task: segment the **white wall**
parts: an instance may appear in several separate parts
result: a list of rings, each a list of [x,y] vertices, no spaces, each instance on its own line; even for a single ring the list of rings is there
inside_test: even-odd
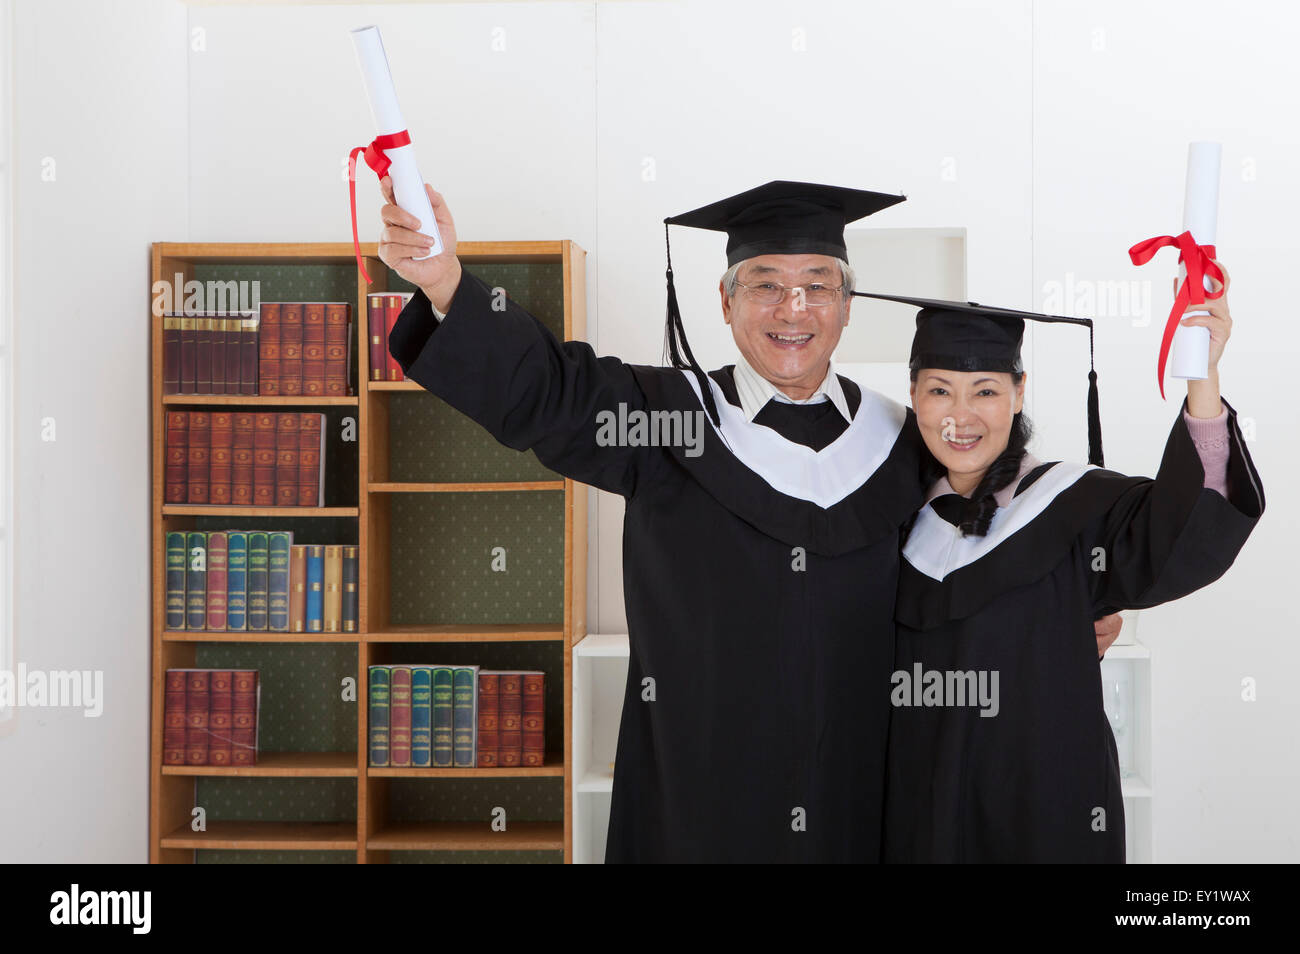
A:
[[[1300,457],[1268,405],[1300,334],[1264,308],[1284,301],[1285,224],[1296,220],[1295,72],[1273,4],[1118,2],[727,3],[685,1],[325,6],[138,6],[127,23],[97,12],[69,21],[48,5],[22,4],[18,142],[22,169],[59,154],[60,184],[19,183],[19,239],[25,345],[22,421],[62,413],[56,452],[27,433],[21,445],[26,648],[52,668],[115,653],[138,706],[107,743],[54,716],[52,735],[22,734],[26,753],[67,747],[110,764],[103,815],[130,819],[126,834],[73,837],[60,824],[87,796],[62,755],[53,787],[21,796],[22,817],[47,820],[21,832],[22,855],[144,857],[147,571],[145,253],[150,240],[348,240],[342,157],[372,133],[345,31],[378,22],[427,178],[448,197],[462,240],[572,238],[589,251],[590,338],[601,352],[651,364],[661,357],[664,298],[663,218],[774,178],[807,179],[908,194],[910,200],[862,223],[881,228],[966,228],[968,297],[1018,308],[1042,307],[1050,281],[1152,280],[1152,316],[1099,319],[1098,358],[1108,465],[1152,473],[1177,405],[1155,394],[1154,364],[1172,262],[1131,269],[1125,249],[1141,237],[1180,230],[1182,159],[1189,138],[1226,140],[1221,249],[1233,276],[1234,336],[1222,371],[1227,398],[1258,426],[1252,449],[1272,499],[1264,523],[1228,577],[1204,593],[1144,615],[1141,637],[1154,645],[1156,858],[1164,860],[1295,859],[1300,828],[1294,816],[1296,706],[1281,679],[1300,662],[1294,609],[1287,604],[1288,536],[1298,525],[1280,482]],[[1031,404],[1042,456],[1081,458],[1086,340],[1072,328],[1031,340]],[[691,341],[706,368],[734,360],[715,291],[724,263],[723,236],[673,229],[674,270]],[[589,619],[596,630],[623,631],[620,500],[595,494]],[[66,215],[78,200],[116,228],[112,243],[97,243],[93,275],[76,281],[87,315],[67,307]],[[99,568],[75,605],[57,597],[54,565],[78,540],[110,540],[141,558]],[[69,506],[93,459],[124,507],[117,519]],[[85,57],[113,82],[88,90],[54,69],[54,43]],[[363,239],[377,236],[378,191],[364,171],[359,189]],[[107,636],[86,606],[121,590],[125,608]],[[95,189],[74,193],[78,160],[96,163]],[[137,321],[135,336],[114,337],[103,315]],[[1259,702],[1238,702],[1242,676],[1260,679]],[[205,51],[185,55],[186,27],[204,29]],[[888,279],[855,261],[862,289]],[[158,116],[124,87],[148,86]],[[1190,94],[1173,78],[1182,70],[1200,78]],[[1239,175],[1245,158],[1254,159],[1255,179]]]
[[[149,0],[121,6],[93,2],[19,0],[15,10],[14,123],[15,625],[15,658],[32,670],[101,670],[105,705],[98,719],[74,709],[17,709],[0,734],[0,862],[144,862],[148,858],[150,602],[148,284],[150,242],[185,235],[186,8],[171,0]],[[55,441],[41,440],[46,418],[53,420]]]

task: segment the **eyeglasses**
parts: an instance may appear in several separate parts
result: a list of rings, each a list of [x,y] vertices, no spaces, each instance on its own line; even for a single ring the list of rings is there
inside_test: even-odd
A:
[[[735,282],[744,289],[747,300],[760,305],[778,305],[785,300],[787,291],[802,292],[803,302],[810,307],[821,307],[829,305],[835,301],[842,286],[831,286],[821,283],[788,286],[775,282],[766,282],[751,284]]]

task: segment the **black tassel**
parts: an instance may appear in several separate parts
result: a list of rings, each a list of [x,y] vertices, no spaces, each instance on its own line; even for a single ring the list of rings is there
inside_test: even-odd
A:
[[[1088,424],[1088,462],[1099,467],[1104,466],[1100,420],[1099,399],[1093,352],[1093,324],[1089,319],[1088,324],[1090,339],[1090,358],[1089,385],[1087,402]]]
[[[720,427],[720,419],[707,376],[697,363],[687,341],[676,294],[671,263],[671,255],[668,239],[668,224],[665,220],[665,234],[667,261],[666,279],[667,285],[667,307],[665,337],[665,361],[671,368],[690,369],[698,380],[703,401],[710,419],[715,427]]]

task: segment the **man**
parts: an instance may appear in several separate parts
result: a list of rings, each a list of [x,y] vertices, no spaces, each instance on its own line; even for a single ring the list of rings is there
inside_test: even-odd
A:
[[[390,333],[390,351],[406,374],[518,450],[529,448],[552,470],[625,497],[624,584],[631,653],[619,736],[606,861],[878,861],[884,757],[894,645],[893,610],[898,570],[898,528],[923,502],[918,470],[920,442],[912,412],[833,373],[829,359],[849,318],[853,278],[843,243],[843,224],[900,201],[901,197],[802,183],[774,182],[669,221],[728,232],[728,271],[720,285],[723,313],[741,353],[736,363],[704,375],[689,351],[669,275],[669,344],[675,368],[639,366],[596,355],[585,342],[560,342],[514,302],[494,311],[491,290],[457,262],[454,222],[440,194],[428,189],[445,251],[421,262],[432,241],[411,230],[417,220],[396,207],[386,178],[380,258],[419,288]],[[702,418],[703,446],[614,446],[599,437],[602,419],[635,412],[670,411]]]

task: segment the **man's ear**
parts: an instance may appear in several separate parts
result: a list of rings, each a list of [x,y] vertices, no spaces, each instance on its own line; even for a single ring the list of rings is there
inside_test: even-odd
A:
[[[842,325],[847,326],[849,322],[851,308],[853,301],[853,297],[850,295],[845,302]]]
[[[724,281],[720,280],[719,285],[724,323],[731,324],[730,316],[731,302],[726,293]]]

